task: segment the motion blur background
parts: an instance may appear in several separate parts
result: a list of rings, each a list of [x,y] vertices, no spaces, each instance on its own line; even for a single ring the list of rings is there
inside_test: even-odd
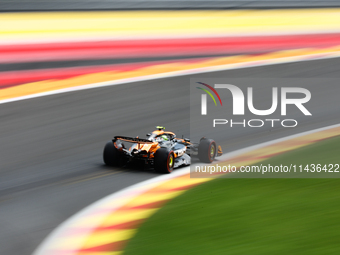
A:
[[[179,135],[189,136],[189,83],[193,73],[200,73],[193,77],[214,78],[236,77],[259,78],[329,78],[334,83],[313,88],[330,101],[315,105],[316,118],[304,121],[295,130],[273,129],[265,132],[253,131],[241,136],[237,132],[216,137],[226,152],[340,122],[336,95],[340,92],[337,83],[339,79],[340,21],[340,1],[290,1],[286,0],[246,1],[202,1],[198,0],[178,1],[151,0],[147,1],[80,1],[42,0],[38,1],[0,0],[0,7],[0,254],[31,254],[53,229],[85,207],[109,194],[158,175],[151,171],[136,169],[109,169],[103,166],[101,155],[103,145],[115,135],[142,136],[152,130],[155,125],[162,125]],[[171,204],[169,210],[163,207],[165,214],[154,221],[150,217],[148,234],[139,234],[127,249],[132,254],[142,253],[142,245],[156,246],[152,253],[163,254],[181,253],[224,254],[228,251],[238,254],[291,253],[302,254],[309,242],[298,243],[304,238],[293,240],[285,239],[285,247],[296,247],[293,251],[274,245],[271,250],[251,245],[246,241],[248,237],[242,236],[238,245],[247,249],[234,249],[222,243],[214,243],[205,238],[199,243],[207,245],[196,249],[193,240],[184,240],[194,245],[177,244],[179,248],[158,247],[155,237],[165,235],[157,226],[164,218],[183,213],[175,210],[178,204],[191,214],[183,217],[182,223],[169,221],[163,229],[182,224],[185,229],[173,229],[167,235],[175,236],[179,232],[191,235],[184,230],[192,229],[209,214],[205,210],[197,213],[203,203],[211,207],[223,198],[223,192],[232,192],[237,187],[267,188],[264,193],[290,191],[290,197],[272,197],[272,201],[293,201],[284,204],[288,211],[294,211],[303,199],[291,199],[296,194],[291,184],[273,182],[261,183],[231,183],[227,191],[219,181],[216,200],[184,198]],[[337,215],[339,209],[325,203],[321,214],[327,221],[309,230],[298,229],[296,233],[317,232],[331,225],[335,227],[327,229],[329,240],[307,251],[311,254],[337,253],[338,218],[327,215],[327,210]],[[318,208],[312,199],[316,190],[310,188],[321,186],[326,195],[318,200],[323,201],[332,194],[331,204],[338,203],[337,180],[331,183],[302,183],[302,191],[311,203],[300,209],[299,219],[308,210],[308,217],[315,218],[314,210]],[[216,231],[216,235],[227,237],[231,233],[237,233],[238,224],[245,222],[259,230],[261,225],[238,219],[227,221],[212,215],[225,223],[208,222],[202,229],[196,229],[196,234]],[[125,249],[121,246],[99,246],[99,250],[72,251],[66,246],[47,254],[120,254],[112,251]],[[264,215],[260,215],[270,234],[285,227],[271,224],[291,219],[287,213],[283,218],[273,217],[271,223],[267,222]],[[247,198],[254,207],[266,199],[263,193],[253,200],[250,192],[235,197],[235,201],[224,200],[226,204]],[[273,63],[287,58],[298,60],[325,59],[270,66],[254,67],[261,64]],[[214,210],[220,215],[229,213],[227,207]],[[233,224],[235,228],[229,231],[218,229],[218,225],[225,227]],[[75,91],[90,84],[96,89]],[[243,204],[234,213],[251,209]],[[223,68],[252,67],[223,72]],[[196,221],[188,225],[192,214],[198,215]],[[270,203],[262,207],[270,210]],[[290,221],[292,229],[296,222]],[[304,222],[308,227],[311,221]],[[314,235],[313,242],[318,242]]]

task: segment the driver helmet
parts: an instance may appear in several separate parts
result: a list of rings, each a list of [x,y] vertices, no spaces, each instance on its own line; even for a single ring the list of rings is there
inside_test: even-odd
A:
[[[161,140],[166,141],[168,141],[169,140],[167,136],[166,135],[162,135],[161,138]]]

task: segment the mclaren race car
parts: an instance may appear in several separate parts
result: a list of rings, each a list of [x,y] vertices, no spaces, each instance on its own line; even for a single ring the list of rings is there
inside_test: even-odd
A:
[[[172,172],[174,168],[191,164],[191,157],[197,156],[201,162],[210,163],[218,156],[222,156],[222,150],[219,145],[217,148],[216,141],[202,137],[199,143],[191,143],[189,139],[186,138],[182,139],[176,137],[175,133],[167,131],[161,126],[156,126],[157,129],[151,133],[147,134],[148,139],[145,139],[121,136],[115,136],[113,140],[107,143],[104,149],[103,154],[104,164],[111,166],[121,166],[126,165],[131,162],[138,162],[149,166],[159,172],[166,173]]]

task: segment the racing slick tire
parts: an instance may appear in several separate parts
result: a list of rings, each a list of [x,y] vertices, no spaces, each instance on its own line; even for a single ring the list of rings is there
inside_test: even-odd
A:
[[[174,152],[165,148],[161,148],[157,150],[154,156],[154,167],[157,172],[164,173],[170,173],[173,171],[174,167],[175,158],[174,156]]]
[[[201,139],[201,140],[198,147],[198,156],[200,160],[201,161],[205,163],[212,163],[216,156],[217,150],[216,142],[214,141],[215,140],[203,138],[205,139]]]
[[[120,153],[113,143],[114,142],[110,141],[105,146],[103,153],[103,159],[105,164],[109,166],[119,166],[121,161],[121,157]]]

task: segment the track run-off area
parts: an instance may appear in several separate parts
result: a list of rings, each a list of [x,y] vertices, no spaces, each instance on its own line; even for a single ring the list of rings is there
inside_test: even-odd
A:
[[[128,82],[135,77],[156,75],[172,72],[192,73],[193,68],[201,72],[206,68],[217,67],[216,70],[224,70],[224,65],[243,64],[255,61],[259,62],[271,59],[316,55],[327,55],[338,51],[340,43],[340,9],[301,9],[299,10],[248,10],[160,11],[84,12],[4,13],[0,14],[0,22],[5,25],[0,27],[0,101],[29,95],[97,83],[108,83],[124,80]]]
[[[153,178],[169,178],[145,169],[108,168],[103,165],[102,158],[103,145],[115,135],[138,136],[142,137],[157,125],[162,125],[179,135],[190,136],[189,95],[190,78],[321,78],[328,81],[322,84],[297,84],[311,91],[312,99],[308,104],[308,110],[314,114],[311,118],[295,117],[299,124],[296,128],[234,129],[226,133],[217,133],[214,138],[222,147],[224,152],[228,153],[304,132],[338,124],[340,117],[338,103],[340,70],[339,47],[340,16],[338,8],[321,10],[258,11],[233,11],[227,17],[224,11],[181,12],[176,15],[168,13],[146,13],[127,12],[119,14],[93,12],[90,16],[79,13],[18,14],[8,13],[1,14],[0,20],[7,25],[0,28],[0,69],[0,115],[1,119],[0,132],[0,254],[63,254],[112,255],[121,253],[125,243],[133,234],[136,225],[126,225],[115,227],[127,230],[117,240],[107,239],[107,228],[84,248],[82,243],[97,225],[93,217],[93,225],[79,228],[68,234],[74,237],[78,234],[85,234],[77,242],[75,238],[56,248],[48,245],[58,243],[75,219],[71,217],[81,211],[80,215],[88,213],[93,206],[83,209],[107,196],[133,185],[149,180],[152,188]],[[144,201],[164,201],[205,179],[187,179],[170,183],[168,189],[174,188],[174,194],[157,198],[146,197]],[[127,201],[122,200],[113,207],[103,208],[101,216],[106,215]],[[270,105],[272,99],[261,95],[262,103]],[[174,180],[183,173],[179,170],[169,175]],[[124,48],[118,58],[116,47],[131,46]],[[302,146],[306,140],[294,144],[295,139],[290,146]],[[307,142],[312,142],[323,137],[309,137]],[[156,37],[159,48],[155,49],[153,42]],[[67,67],[71,61],[79,66]],[[143,214],[145,219],[155,211]],[[158,208],[162,203],[155,203],[152,208]],[[51,232],[52,236],[39,246]],[[337,135],[338,128],[330,136]],[[142,205],[136,202],[130,207]],[[98,47],[98,41],[105,42]]]

